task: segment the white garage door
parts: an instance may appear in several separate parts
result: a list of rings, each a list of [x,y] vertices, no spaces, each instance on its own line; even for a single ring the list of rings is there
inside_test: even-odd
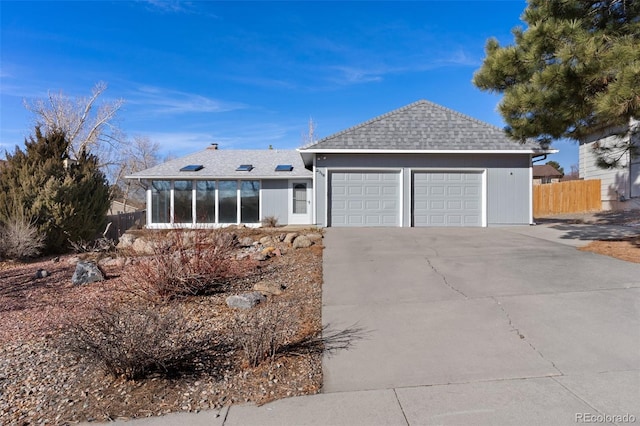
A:
[[[330,177],[330,226],[399,226],[400,196],[400,181],[398,172],[331,172]]]
[[[478,172],[414,172],[413,177],[413,226],[419,227],[426,226],[482,226],[482,174]]]

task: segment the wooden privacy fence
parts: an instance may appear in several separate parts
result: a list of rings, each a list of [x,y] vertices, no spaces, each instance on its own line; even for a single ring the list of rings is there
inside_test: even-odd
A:
[[[107,223],[111,222],[111,225],[106,236],[107,238],[118,241],[119,237],[129,229],[134,226],[139,227],[143,227],[146,223],[146,211],[137,211],[130,213],[122,213],[115,215],[111,215],[107,216]]]
[[[593,180],[577,180],[547,184],[533,185],[533,211],[534,217],[542,217],[550,215],[569,213],[577,213],[601,210],[601,182],[598,178]]]

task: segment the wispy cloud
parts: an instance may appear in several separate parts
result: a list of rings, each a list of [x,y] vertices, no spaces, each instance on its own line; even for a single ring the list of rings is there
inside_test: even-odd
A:
[[[337,65],[325,67],[326,79],[334,84],[347,85],[382,82],[386,76],[428,71],[440,68],[453,67],[477,67],[481,65],[481,59],[470,56],[462,47],[453,51],[442,53],[431,52],[407,57],[387,59],[388,63],[380,63],[379,58],[361,59],[358,64]]]
[[[191,2],[176,0],[143,0],[148,4],[153,7],[161,11],[166,12],[181,13],[190,12],[193,7],[193,3]]]
[[[350,66],[334,66],[329,68],[339,73],[329,79],[340,84],[355,84],[375,82],[379,82],[383,80],[382,76],[389,72],[385,70],[368,69]]]
[[[151,86],[141,86],[128,97],[128,103],[136,105],[143,106],[147,112],[161,114],[213,113],[243,109],[247,107],[244,103],[222,101],[197,94]]]
[[[257,123],[248,127],[230,126],[228,131],[218,129],[211,132],[202,131],[150,132],[141,130],[133,133],[143,134],[159,144],[163,155],[169,155],[182,156],[205,148],[212,143],[218,143],[221,149],[267,149],[270,145],[277,149],[294,149],[301,145],[300,136],[295,133],[299,131],[299,126],[290,126],[279,123]]]
[[[185,14],[194,14],[206,16],[212,18],[218,18],[218,16],[204,11],[199,8],[197,2],[178,0],[142,0],[154,10],[164,13]],[[201,4],[207,2],[200,2]]]

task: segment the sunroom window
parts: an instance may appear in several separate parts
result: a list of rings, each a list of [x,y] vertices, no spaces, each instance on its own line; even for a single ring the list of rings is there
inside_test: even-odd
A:
[[[219,223],[237,223],[237,181],[218,181]]]
[[[152,181],[151,186],[151,203],[152,217],[151,219],[152,223],[170,223],[170,205],[171,195],[170,191],[171,185],[171,181]]]
[[[241,223],[256,223],[260,221],[259,216],[259,205],[260,181],[241,181]]]
[[[174,181],[174,223],[192,223],[192,215],[193,205],[192,201],[193,197],[192,185],[192,181]]]
[[[215,223],[215,213],[216,209],[215,196],[215,181],[196,181],[196,222],[203,223]]]

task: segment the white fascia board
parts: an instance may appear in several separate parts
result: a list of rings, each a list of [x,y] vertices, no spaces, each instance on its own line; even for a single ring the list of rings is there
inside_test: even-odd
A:
[[[407,154],[541,154],[539,155],[556,153],[560,151],[555,149],[544,150],[544,151],[528,149],[520,150],[401,150],[387,149],[381,150],[359,149],[310,149],[301,152],[305,152],[319,154],[392,154],[396,153]]]

